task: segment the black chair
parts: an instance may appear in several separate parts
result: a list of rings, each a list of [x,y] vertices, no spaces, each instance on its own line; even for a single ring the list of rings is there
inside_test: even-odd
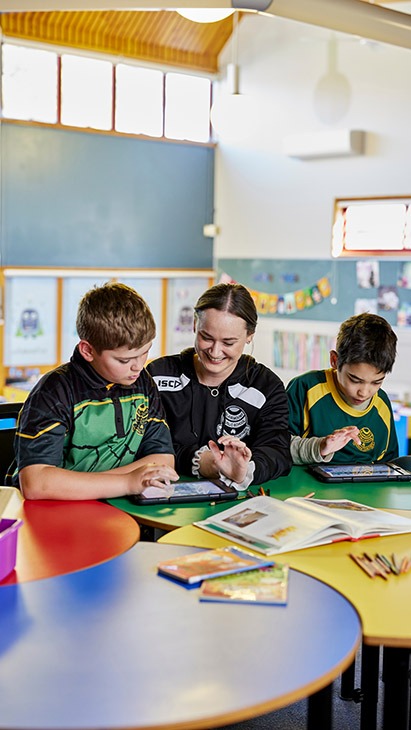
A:
[[[1,403],[0,401],[0,427],[1,425],[1,420],[8,418],[17,418],[20,411],[24,404],[23,402],[7,402]]]
[[[4,486],[5,480],[5,476],[14,458],[14,438],[16,430],[15,428],[9,428],[5,429],[0,429],[0,486]]]
[[[0,403],[0,486],[5,484],[4,483],[5,476],[14,458],[14,439],[16,428],[12,427],[1,428],[1,421],[3,420],[12,418],[17,419],[19,413],[24,403],[7,402],[9,403]]]

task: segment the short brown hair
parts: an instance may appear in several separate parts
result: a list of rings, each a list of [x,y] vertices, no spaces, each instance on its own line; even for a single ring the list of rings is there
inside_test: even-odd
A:
[[[131,349],[138,348],[144,345],[154,338],[156,330],[153,316],[145,300],[132,288],[120,283],[108,282],[102,286],[91,289],[84,295],[79,304],[76,322],[77,331],[80,339],[85,340],[94,347],[99,354],[104,350],[111,350],[125,346]]]
[[[250,335],[254,333],[257,325],[258,316],[254,302],[248,290],[242,284],[226,283],[220,283],[206,290],[199,298],[194,308],[195,316],[197,319],[202,312],[208,309],[215,309],[219,311],[225,311],[239,317],[244,320],[247,334]]]
[[[345,365],[364,363],[374,366],[378,372],[387,373],[391,372],[395,360],[397,337],[390,325],[383,317],[370,313],[363,313],[352,317],[341,324],[336,343],[337,359],[337,367],[339,371]]]

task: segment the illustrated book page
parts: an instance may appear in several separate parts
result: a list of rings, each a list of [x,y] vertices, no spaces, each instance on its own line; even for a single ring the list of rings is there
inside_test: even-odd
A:
[[[195,524],[199,527],[267,555],[296,550],[340,540],[355,539],[373,535],[411,532],[411,520],[347,500],[317,500],[302,498],[291,498],[284,501],[261,495],[226,510]]]

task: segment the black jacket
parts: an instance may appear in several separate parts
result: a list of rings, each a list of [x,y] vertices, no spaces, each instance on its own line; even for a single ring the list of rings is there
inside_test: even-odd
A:
[[[287,399],[282,381],[268,368],[246,355],[241,356],[234,371],[219,387],[219,395],[213,398],[208,387],[199,383],[194,367],[194,348],[189,348],[180,354],[160,358],[148,364],[147,369],[154,379],[161,395],[172,437],[176,456],[176,470],[182,474],[192,475],[192,460],[194,453],[211,439],[215,441],[224,434],[235,435],[245,442],[251,450],[255,468],[253,483],[258,484],[289,473],[292,464],[289,447],[288,410]]]

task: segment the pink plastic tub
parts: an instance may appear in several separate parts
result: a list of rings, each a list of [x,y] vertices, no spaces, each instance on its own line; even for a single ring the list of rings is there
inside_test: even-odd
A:
[[[17,544],[18,528],[22,525],[22,521],[17,519],[8,519],[4,518],[0,520],[0,581],[4,579],[15,568],[16,560]]]

